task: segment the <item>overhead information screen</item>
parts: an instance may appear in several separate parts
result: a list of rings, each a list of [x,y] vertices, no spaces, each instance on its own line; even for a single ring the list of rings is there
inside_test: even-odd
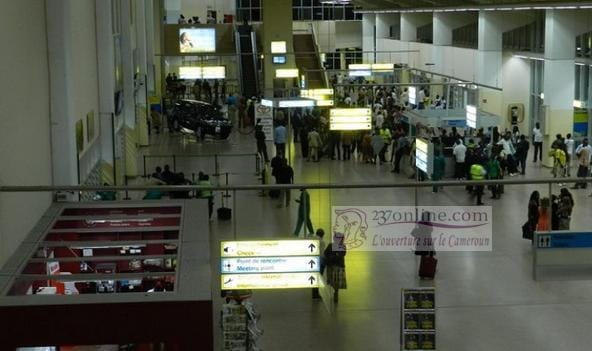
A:
[[[214,28],[181,28],[179,31],[179,37],[180,53],[210,53],[216,51],[216,32]]]

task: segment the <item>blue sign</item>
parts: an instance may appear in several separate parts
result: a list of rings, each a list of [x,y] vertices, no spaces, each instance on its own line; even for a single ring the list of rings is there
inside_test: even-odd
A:
[[[456,127],[465,127],[466,125],[466,120],[446,120],[446,124],[451,127],[453,126]]]
[[[545,234],[539,233],[537,237],[537,247],[542,249],[555,248],[592,248],[592,233],[582,232],[567,232],[565,233],[553,233]]]

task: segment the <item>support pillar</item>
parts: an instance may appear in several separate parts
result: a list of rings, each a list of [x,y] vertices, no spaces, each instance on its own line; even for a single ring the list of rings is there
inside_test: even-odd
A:
[[[399,31],[400,27],[400,14],[390,14],[386,13],[384,14],[380,13],[376,15],[376,51],[381,51],[384,46],[380,44],[380,41],[387,39],[391,39],[391,27],[396,27]],[[376,53],[376,61],[379,63],[398,63],[399,56],[396,54],[394,58],[390,53]]]
[[[426,25],[432,22],[433,18],[431,13],[401,13],[401,22],[400,39],[402,43],[401,50],[410,50],[411,48],[410,42],[417,42],[417,29],[422,26]],[[415,62],[412,58],[417,56],[410,53],[402,56],[402,61],[407,64],[411,66],[415,66]],[[417,67],[422,69],[424,67]]]
[[[375,53],[376,49],[376,14],[364,13],[362,19],[362,48],[364,52],[363,57],[363,63],[376,63],[376,57]]]
[[[115,109],[114,99],[115,93],[115,79],[114,44],[114,40],[112,30],[113,21],[111,8],[113,0],[96,1],[96,21],[97,45],[100,50],[97,50],[98,76],[99,90],[99,108],[98,117],[99,121],[100,137],[102,168],[101,172],[102,176],[102,183],[116,184],[115,159],[115,138],[114,134],[115,130],[115,123],[114,119]]]
[[[544,119],[541,123],[544,135],[543,148],[543,161],[546,166],[552,166],[552,159],[546,156],[549,148],[557,133],[564,135],[573,132],[573,102],[575,94],[574,74],[575,70],[575,39],[577,35],[590,30],[589,13],[563,10],[546,10],[545,35],[544,103],[545,107]]]

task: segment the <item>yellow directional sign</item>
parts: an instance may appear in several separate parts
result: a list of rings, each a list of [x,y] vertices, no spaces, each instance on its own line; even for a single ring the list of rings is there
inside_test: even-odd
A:
[[[221,274],[221,290],[235,290],[250,289],[254,290],[259,289],[282,289],[305,288],[314,288],[318,287],[320,277],[318,272],[313,272],[309,273],[289,273],[267,274]]]
[[[293,256],[319,256],[319,240],[310,240],[306,239],[300,240],[297,239],[293,240],[268,240],[246,241],[221,241],[221,257],[260,257]]]

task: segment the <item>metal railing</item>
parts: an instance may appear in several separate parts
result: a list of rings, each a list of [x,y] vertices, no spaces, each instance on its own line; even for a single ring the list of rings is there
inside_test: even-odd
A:
[[[178,155],[174,154],[170,155],[143,155],[143,176],[148,177],[148,170],[149,166],[147,160],[154,159],[166,159],[171,161],[172,171],[177,173],[179,159],[209,159],[214,163],[209,166],[213,166],[212,173],[213,176],[218,176],[224,173],[240,174],[240,172],[235,172],[231,169],[224,169],[221,165],[220,160],[224,158],[238,157],[242,158],[253,157],[254,161],[254,175],[260,175],[260,158],[258,153],[236,153],[234,154],[189,154]],[[160,163],[158,166],[162,166]]]
[[[160,191],[164,193],[185,192],[197,194],[202,190],[211,191],[220,191],[223,197],[232,197],[232,209],[237,210],[237,192],[251,191],[294,190],[306,189],[311,190],[334,190],[357,189],[414,189],[413,202],[415,206],[420,206],[418,189],[433,187],[452,187],[502,185],[506,186],[517,185],[546,185],[548,189],[548,197],[552,197],[553,185],[582,183],[592,181],[590,178],[545,178],[543,179],[518,179],[496,180],[466,181],[411,181],[403,183],[376,183],[372,184],[364,183],[313,183],[307,184],[239,185],[216,185],[210,186],[188,185],[161,186],[155,185],[113,186],[54,186],[48,185],[26,186],[12,186],[4,185],[0,186],[0,193],[30,193],[35,192],[70,193],[88,191],[130,192],[137,191]],[[232,217],[233,236],[237,239],[237,217],[236,212]]]

